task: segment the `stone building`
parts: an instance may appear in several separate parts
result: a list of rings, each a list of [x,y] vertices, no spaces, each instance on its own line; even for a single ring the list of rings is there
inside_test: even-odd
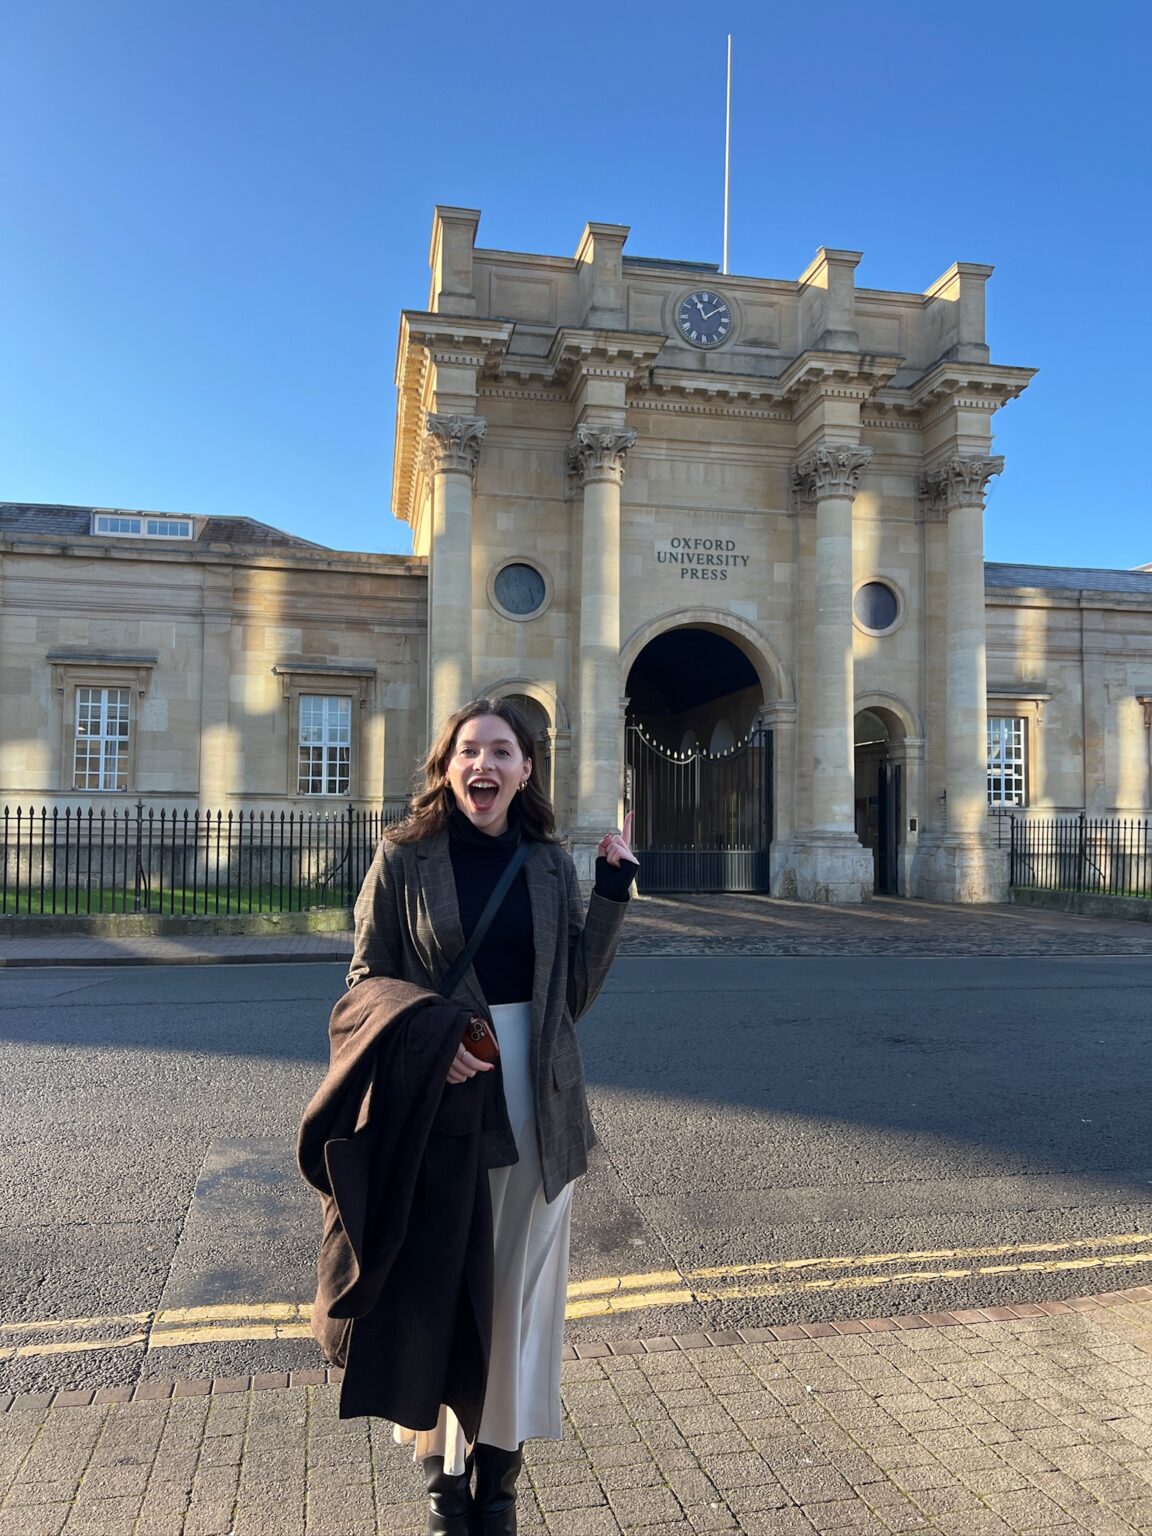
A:
[[[171,808],[265,809],[400,805],[407,795],[413,758],[422,750],[427,580],[425,562],[414,558],[332,551],[245,518],[183,517],[112,510],[0,505],[0,798],[13,804],[89,803],[126,795]]]
[[[710,265],[627,255],[625,227],[591,223],[570,258],[478,248],[476,211],[439,207],[433,220],[428,307],[401,315],[392,512],[412,527],[413,557],[334,552],[242,519],[171,518],[91,509],[9,507],[0,511],[1,795],[29,798],[120,792],[214,805],[399,804],[432,724],[475,693],[516,696],[534,719],[539,760],[583,873],[601,833],[633,809],[650,889],[759,888],[819,901],[859,901],[874,890],[972,902],[1002,895],[1006,870],[989,809],[1146,813],[1152,803],[1152,574],[984,565],[984,494],[1003,462],[993,451],[993,414],[1027,387],[1032,370],[991,362],[984,331],[985,266],[957,263],[921,295],[857,287],[858,252],[822,249],[797,280],[722,276]],[[116,782],[92,778],[94,732]]]

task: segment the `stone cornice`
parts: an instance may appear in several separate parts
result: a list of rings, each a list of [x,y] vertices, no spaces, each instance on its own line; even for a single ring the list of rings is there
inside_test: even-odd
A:
[[[513,322],[466,316],[455,316],[425,312],[403,311],[401,318],[396,380],[398,387],[402,387],[404,370],[414,352],[426,352],[434,362],[474,363],[481,371],[490,372],[507,350],[514,329]]]
[[[729,401],[742,403],[767,402],[779,403],[781,392],[779,379],[751,375],[661,366],[652,368],[647,390],[652,394],[677,396],[707,401]]]
[[[831,398],[840,398],[866,401],[890,382],[903,362],[903,358],[851,353],[807,351],[793,360],[781,375],[778,385],[781,399],[792,404],[809,394]]]
[[[810,456],[795,465],[793,471],[793,486],[799,500],[804,503],[811,503],[827,497],[855,497],[861,474],[872,459],[872,449],[861,445],[824,442],[819,445]]]
[[[793,419],[789,411],[782,409],[761,408],[741,403],[732,403],[723,397],[707,396],[701,399],[672,396],[656,397],[650,394],[628,395],[627,404],[630,411],[709,416],[723,418],[789,422]]]
[[[514,328],[511,322],[406,310],[401,317],[396,373],[398,395],[393,474],[393,513],[411,524],[417,507],[424,452],[425,416],[430,406],[435,366],[463,366],[475,369],[477,378],[493,374],[507,350]]]
[[[427,560],[424,556],[351,551],[330,551],[283,549],[273,553],[250,546],[235,546],[226,551],[217,546],[209,549],[160,547],[143,552],[138,545],[115,547],[82,537],[23,533],[18,537],[0,535],[0,554],[17,553],[49,559],[72,558],[139,564],[185,565],[213,569],[218,572],[301,569],[320,572],[328,570],[354,570],[395,577],[426,576]],[[15,589],[16,581],[34,583],[59,580],[56,576],[7,577],[5,603],[13,606],[18,600]],[[139,593],[139,576],[126,578],[126,590]],[[159,594],[149,601],[162,604],[167,600]],[[45,601],[39,594],[32,599],[34,605]]]
[[[654,361],[667,340],[662,333],[608,331],[562,327],[556,333],[547,358],[552,381],[557,384],[571,386],[586,378],[613,378],[635,386],[646,382]]]
[[[926,416],[929,412],[950,409],[957,405],[993,411],[1021,394],[1036,374],[1036,370],[989,364],[967,363],[943,360],[928,369],[907,387],[906,396],[911,405]]]

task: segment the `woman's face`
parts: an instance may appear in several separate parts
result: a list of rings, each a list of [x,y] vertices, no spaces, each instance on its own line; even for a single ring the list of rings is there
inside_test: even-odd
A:
[[[477,829],[496,837],[507,829],[509,807],[521,784],[531,774],[531,761],[523,755],[514,731],[499,715],[481,715],[465,722],[458,730],[447,770],[448,782],[459,807]]]

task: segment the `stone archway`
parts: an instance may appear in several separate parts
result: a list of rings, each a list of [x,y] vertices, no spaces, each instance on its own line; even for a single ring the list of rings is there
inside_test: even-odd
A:
[[[626,695],[628,677],[640,653],[656,638],[673,629],[692,629],[714,633],[726,639],[745,655],[757,674],[765,701],[792,705],[795,701],[792,679],[769,637],[755,624],[729,612],[707,608],[688,608],[665,613],[635,628],[620,649],[620,678],[622,690]]]
[[[878,692],[858,696],[854,721],[855,769],[855,829],[861,844],[873,854],[875,894],[892,896],[909,894],[910,859],[919,825],[919,775],[923,743],[916,714],[895,696]]]
[[[767,751],[765,797],[769,810],[772,842],[768,864],[774,869],[788,860],[794,826],[796,701],[793,678],[767,634],[755,623],[731,612],[701,606],[664,613],[636,627],[622,645],[620,657],[621,692],[625,701],[629,700],[628,681],[639,658],[650,644],[672,631],[691,630],[726,641],[742,655],[752,674],[744,679],[750,688],[754,677],[759,686],[760,702],[755,719]],[[690,722],[669,745],[686,751],[690,745],[709,747],[714,730],[694,729]],[[731,723],[734,736],[738,742],[749,719],[747,710],[737,711]],[[623,708],[621,720],[621,758],[625,756],[626,731]]]
[[[642,891],[744,891],[768,889],[771,833],[771,734],[764,725],[765,695],[759,672],[746,651],[718,626],[680,623],[657,632],[636,652],[626,676],[626,803],[635,816],[635,846],[641,852]]]
[[[492,685],[485,691],[488,697],[506,699],[518,707],[532,726],[537,748],[533,769],[552,801],[558,827],[568,826],[569,808],[569,759],[570,735],[567,710],[558,695],[534,680],[510,677]]]

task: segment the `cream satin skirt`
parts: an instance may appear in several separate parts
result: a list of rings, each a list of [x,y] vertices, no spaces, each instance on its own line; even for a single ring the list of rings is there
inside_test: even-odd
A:
[[[514,1166],[489,1170],[493,1209],[495,1292],[491,1356],[486,1396],[478,1438],[482,1442],[511,1451],[530,1438],[562,1439],[561,1360],[569,1264],[572,1184],[567,1185],[551,1204],[545,1202],[535,1128],[535,1111],[530,1059],[531,1028],[529,1003],[494,1006],[491,1012],[500,1049],[504,1091],[519,1158]],[[442,1404],[437,1425],[431,1432],[394,1427],[397,1443],[414,1446],[414,1457],[443,1456],[447,1473],[461,1473],[469,1450],[454,1412]]]

